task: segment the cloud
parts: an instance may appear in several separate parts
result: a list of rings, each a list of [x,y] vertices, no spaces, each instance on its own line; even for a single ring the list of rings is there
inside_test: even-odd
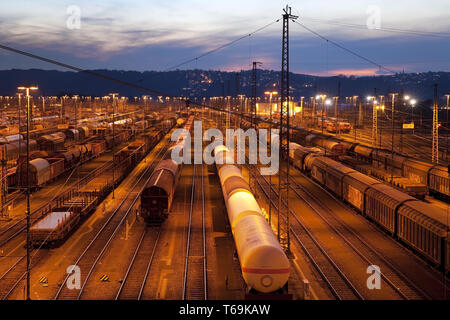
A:
[[[163,2],[154,0],[102,0],[90,1],[48,0],[44,2],[17,0],[13,3],[4,1],[0,6],[0,41],[14,46],[48,54],[52,57],[61,57],[65,61],[87,65],[98,65],[111,68],[132,67],[140,70],[150,67],[161,69],[196,56],[248,33],[280,17],[285,2],[277,0],[265,1],[258,0],[238,1],[175,0]],[[333,1],[318,0],[314,1],[292,1],[293,13],[300,16],[299,20],[326,36],[376,60],[386,60],[388,56],[400,59],[414,55],[418,58],[434,56],[441,60],[448,47],[441,38],[427,42],[440,50],[425,53],[423,48],[417,48],[414,43],[423,43],[426,38],[358,28],[349,28],[330,23],[347,23],[365,26],[368,5],[376,5],[380,7],[382,26],[392,26],[404,29],[417,29],[429,31],[450,31],[450,20],[443,12],[450,12],[450,2],[446,0],[435,0],[432,6],[418,0],[387,2],[379,0],[351,0]],[[281,21],[263,31],[232,46],[199,61],[198,67],[235,69],[248,68],[251,59],[263,60],[265,67],[279,69],[281,37]],[[291,23],[291,71],[305,70],[311,72],[334,72],[357,69],[369,73],[367,64],[357,68],[351,66],[359,61],[329,46],[297,25]],[[81,30],[70,30],[66,28],[67,7],[75,3],[81,8]],[[332,62],[342,58],[347,65],[340,67],[331,67]],[[424,63],[420,68],[427,68],[430,64]],[[306,65],[311,60],[319,62]],[[388,50],[384,45],[392,45]]]

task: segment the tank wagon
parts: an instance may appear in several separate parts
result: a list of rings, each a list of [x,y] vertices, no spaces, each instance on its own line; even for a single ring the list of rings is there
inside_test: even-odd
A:
[[[367,176],[331,159],[324,157],[313,152],[308,153],[303,146],[298,149],[304,152],[291,152],[290,160],[294,166],[310,175],[313,179],[354,208],[367,218],[373,221],[394,237],[407,245],[434,265],[444,269],[449,273],[449,241],[448,232],[449,224],[446,220],[446,212],[442,209],[419,200],[377,180]]]
[[[217,169],[231,227],[243,277],[249,289],[262,293],[272,293],[283,288],[287,282],[290,272],[290,266],[289,261],[266,220],[262,214],[261,210],[239,168],[232,164],[227,164],[226,159],[232,159],[231,155],[226,147],[222,145],[215,148],[214,152]]]
[[[175,148],[180,151],[180,157],[182,154],[186,143],[190,143],[190,139],[187,139],[187,133],[192,129],[194,116],[191,116],[186,122],[184,126],[186,133],[180,136],[180,137],[168,150],[162,161],[157,165],[150,179],[141,194],[140,198],[141,202],[140,207],[140,214],[148,224],[160,224],[166,219],[171,209],[174,194],[183,165],[183,163],[178,164],[173,160],[171,158],[171,151]]]

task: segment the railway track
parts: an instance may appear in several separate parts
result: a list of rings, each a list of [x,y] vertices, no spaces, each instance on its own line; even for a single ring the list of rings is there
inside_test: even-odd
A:
[[[347,277],[341,269],[327,253],[320,243],[304,224],[298,219],[292,210],[287,208],[295,219],[291,221],[290,232],[293,237],[297,242],[308,257],[322,278],[328,285],[333,295],[339,300],[364,300],[363,296]],[[274,208],[278,208],[278,200],[269,197],[269,191],[270,187],[266,180],[261,177],[259,173],[255,173],[256,167],[247,165],[250,173],[265,196],[272,204]],[[272,186],[270,194],[278,198],[276,190]],[[284,219],[285,217],[280,217]]]
[[[155,254],[156,249],[159,243],[160,233],[161,232],[160,227],[145,227],[139,241],[116,296],[114,300],[140,300],[149,275]]]
[[[206,259],[206,243],[205,220],[204,178],[204,171],[203,164],[199,165],[193,164],[193,172],[189,218],[187,235],[186,254],[184,271],[182,300],[207,300],[208,295],[207,288]],[[200,174],[196,173],[198,165],[200,168]]]
[[[168,149],[168,142],[160,149],[150,164],[146,166],[143,172],[138,173],[138,179],[129,189],[126,195],[93,238],[86,247],[85,249],[73,264],[81,268],[81,277],[83,280],[80,290],[69,290],[66,285],[69,275],[65,277],[59,289],[55,295],[54,300],[62,299],[63,300],[77,300],[81,299],[87,284],[95,268],[107,250],[131,211],[138,199],[140,194],[151,177],[154,169],[164,156]]]
[[[7,300],[14,291],[19,285],[26,276],[26,255],[21,257],[4,273],[0,277],[0,300]],[[40,250],[34,250],[30,253],[31,261],[30,266],[30,270],[38,263],[45,254]]]
[[[308,190],[299,183],[293,177],[289,177],[291,181],[295,186],[290,185],[292,191],[312,209],[350,248],[363,260],[369,265],[376,265],[380,267],[380,275],[385,282],[404,299],[408,300],[429,299],[429,296],[413,283],[400,271],[398,267],[390,261],[381,253],[356,232],[341,220],[336,217],[336,215]]]

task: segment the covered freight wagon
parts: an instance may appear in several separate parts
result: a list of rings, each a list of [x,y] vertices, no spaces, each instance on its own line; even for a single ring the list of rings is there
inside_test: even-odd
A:
[[[49,181],[51,177],[50,164],[46,159],[38,158],[37,159],[31,160],[29,164],[29,183],[30,187],[35,188],[41,186]],[[18,175],[18,182],[19,186],[23,187],[27,186],[27,163],[22,163],[18,168],[17,177]]]
[[[149,182],[148,182],[141,195],[141,214],[144,218],[146,222],[153,223],[160,223],[164,220],[170,211],[175,187],[177,183],[179,173],[178,170],[178,165],[172,160],[168,159],[162,161],[155,170]]]

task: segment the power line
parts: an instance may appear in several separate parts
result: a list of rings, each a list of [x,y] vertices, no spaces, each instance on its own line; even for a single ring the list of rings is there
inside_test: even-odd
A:
[[[20,50],[4,45],[0,44],[0,49],[3,49],[12,52],[35,59],[59,66],[89,75],[106,80],[118,83],[127,86],[135,88],[149,93],[154,95],[161,96],[174,97],[173,95],[169,95],[158,91],[146,88],[139,85],[111,77],[89,70],[87,70],[64,63],[27,52]]]
[[[382,28],[382,27],[370,29],[365,25],[355,24],[336,21],[318,19],[314,18],[303,17],[302,19],[327,24],[341,26],[355,29],[366,30],[373,30],[377,31],[393,33],[406,34],[422,36],[429,37],[446,38],[450,38],[450,33],[440,32],[421,31],[417,30],[397,29],[399,28],[386,27]]]
[[[248,37],[250,37],[255,34],[263,30],[280,21],[282,19],[278,19],[274,21],[250,33],[242,36],[234,40],[220,46],[214,49],[208,51],[198,56],[185,61],[173,66],[166,69],[163,71],[167,71],[178,68],[184,65],[192,62],[218,51],[232,45],[237,42]]]
[[[352,50],[345,47],[325,37],[301,23],[297,21],[293,22],[297,24],[303,28],[308,31],[327,42],[332,44],[337,47],[355,56],[367,62],[376,66],[381,70],[381,69],[393,74],[396,74],[396,72],[376,62],[357,53]]]
[[[125,86],[131,87],[154,95],[166,97],[175,98],[175,95],[165,93],[151,89],[132,83],[101,74],[90,70],[87,70],[74,66],[55,60],[47,58],[27,52],[4,45],[0,44],[0,49],[12,52],[38,60],[42,61],[65,68],[89,75],[95,77],[105,80],[121,84]],[[222,112],[231,114],[240,115],[240,113],[234,111],[228,110],[221,110],[215,107],[189,100],[190,103],[201,107],[206,107],[210,109]]]

